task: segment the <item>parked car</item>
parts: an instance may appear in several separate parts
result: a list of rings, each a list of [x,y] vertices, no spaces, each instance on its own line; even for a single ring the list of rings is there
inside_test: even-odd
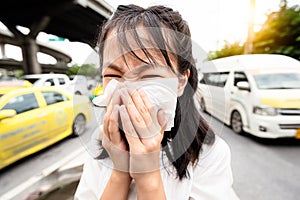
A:
[[[290,57],[282,55],[254,54],[250,55],[237,55],[205,62],[201,66],[201,78],[199,86],[199,99],[202,110],[209,113],[226,124],[231,126],[234,132],[239,133],[245,132],[254,135],[258,137],[267,138],[294,137],[300,139],[300,62]]]
[[[60,88],[66,91],[71,92],[74,94],[84,95],[88,96],[89,94],[88,95],[89,92],[87,88],[88,86],[86,78],[83,76],[76,76],[70,80],[70,78],[65,74],[53,74],[49,73],[51,74],[33,74],[25,75],[21,78],[30,82],[35,86],[53,86],[57,88]]]
[[[88,97],[77,95],[72,95],[59,89],[52,87],[30,87],[22,85],[17,86],[15,82],[11,88],[7,85],[0,87],[0,162],[0,169],[5,167],[18,160],[47,147],[71,135],[76,136],[83,134],[85,130],[86,124],[90,121],[92,114],[92,107]]]

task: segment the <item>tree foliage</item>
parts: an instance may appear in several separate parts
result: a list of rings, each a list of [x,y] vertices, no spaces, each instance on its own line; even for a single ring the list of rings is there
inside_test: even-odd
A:
[[[263,25],[260,31],[255,34],[253,43],[254,49],[254,53],[261,53],[282,54],[290,56],[300,60],[300,6],[297,5],[290,8],[285,7],[287,6],[282,6],[278,12],[273,12],[268,15],[267,19]]]
[[[283,1],[279,10],[275,12],[268,14],[266,20],[259,31],[254,34],[253,45],[253,53],[283,54],[300,60],[300,6],[298,5],[288,8],[286,1]],[[244,53],[244,48],[245,44],[240,44],[237,42],[232,44],[226,43],[223,48],[219,50],[214,52],[210,52],[208,59],[213,59],[242,54]]]
[[[97,70],[93,64],[84,64],[80,65],[75,65],[71,67],[68,68],[67,75],[71,76],[72,75],[83,75],[93,77],[97,75]]]
[[[212,60],[214,59],[226,57],[234,55],[238,55],[243,54],[244,50],[244,44],[239,42],[230,43],[226,41],[225,40],[225,44],[223,48],[219,50],[213,52],[209,52],[208,56],[208,60]]]

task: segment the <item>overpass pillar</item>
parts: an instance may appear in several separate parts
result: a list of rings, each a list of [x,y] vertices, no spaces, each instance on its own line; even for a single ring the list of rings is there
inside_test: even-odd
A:
[[[39,64],[37,59],[38,47],[35,39],[27,37],[24,37],[23,39],[22,48],[23,62],[23,66],[24,74],[37,74],[42,73],[41,65]]]
[[[0,48],[1,54],[0,55],[2,59],[3,59],[7,58],[5,50],[5,44],[4,43],[0,43]]]

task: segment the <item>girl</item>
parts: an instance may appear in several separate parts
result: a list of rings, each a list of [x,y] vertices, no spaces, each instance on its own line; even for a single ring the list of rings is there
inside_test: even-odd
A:
[[[99,137],[101,152],[97,159],[91,158],[85,163],[83,173],[75,195],[75,199],[97,200],[148,199],[160,200],[164,199],[177,200],[202,199],[209,200],[230,199],[232,192],[232,175],[230,163],[230,151],[228,145],[211,130],[207,123],[197,110],[195,106],[194,95],[197,89],[198,78],[194,60],[192,54],[192,43],[188,26],[179,13],[167,7],[161,6],[153,6],[145,9],[135,5],[119,6],[113,16],[104,24],[99,37],[99,47],[100,65],[102,69],[104,93],[104,101],[107,106]],[[176,98],[171,98],[174,93]],[[170,111],[168,116],[166,110]],[[166,100],[166,104],[162,106]]]

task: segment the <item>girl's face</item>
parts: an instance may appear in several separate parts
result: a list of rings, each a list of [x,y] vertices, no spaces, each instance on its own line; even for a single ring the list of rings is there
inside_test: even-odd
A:
[[[168,66],[163,56],[159,50],[152,47],[148,45],[147,50],[151,55],[155,61],[149,60],[143,51],[136,44],[134,40],[129,40],[133,45],[135,57],[131,52],[126,52],[122,55],[120,52],[120,46],[114,32],[112,30],[108,35],[107,39],[105,42],[103,53],[103,69],[102,73],[103,79],[103,84],[104,90],[111,79],[115,79],[121,82],[124,81],[140,81],[159,78],[171,78],[178,77],[179,81],[178,90],[178,97],[182,94],[188,78],[189,76],[189,71],[183,75],[178,72],[177,65],[178,67],[175,57],[171,55],[169,55],[173,68],[170,66]],[[141,58],[142,60],[138,59],[137,57]],[[146,63],[142,61],[148,61]]]
[[[129,81],[140,81],[158,78],[172,78],[177,77],[177,69],[173,69],[174,73],[167,65],[163,57],[155,54],[159,54],[153,50],[147,50],[152,54],[156,60],[156,63],[152,63],[148,64],[143,62],[131,54],[129,53],[125,53],[125,57],[121,56],[113,60],[109,60],[108,51],[111,51],[111,49],[104,49],[104,54],[103,59],[104,63],[102,75],[103,75],[103,83],[104,89],[111,79],[115,79],[121,82],[126,80]],[[135,50],[134,53],[143,60],[148,60],[142,50]]]

